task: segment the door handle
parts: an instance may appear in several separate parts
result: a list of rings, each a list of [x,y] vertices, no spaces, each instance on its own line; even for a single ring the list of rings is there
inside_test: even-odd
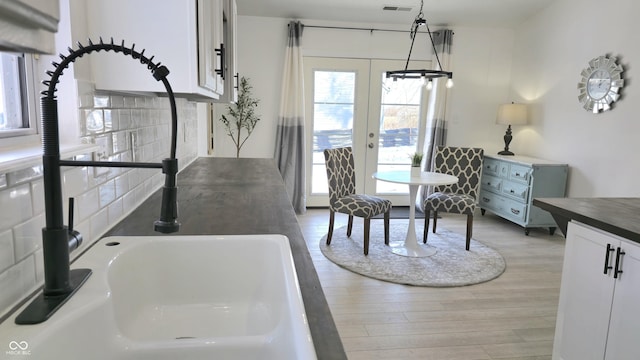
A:
[[[622,274],[623,272],[621,268],[621,256],[626,254],[625,253],[625,252],[620,249],[622,248],[618,247],[616,250],[616,261],[614,269],[614,278],[618,278],[618,274]]]
[[[607,246],[605,256],[604,272],[605,276],[607,274],[609,270],[613,269],[613,267],[609,265],[609,259],[610,253],[614,251],[615,249],[610,245],[612,244],[607,244]]]

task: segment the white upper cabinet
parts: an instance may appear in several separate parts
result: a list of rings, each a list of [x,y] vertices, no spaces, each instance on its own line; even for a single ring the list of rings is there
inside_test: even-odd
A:
[[[55,42],[54,35],[58,31],[59,11],[59,0],[4,0],[0,2],[0,51],[38,53],[55,53]]]
[[[144,56],[153,58],[154,63],[160,62],[170,70],[168,78],[175,95],[203,99],[218,99],[223,95],[225,87],[223,60],[224,53],[223,6],[225,0],[174,0],[168,1],[146,0],[87,0],[87,21],[88,35],[95,44],[101,36],[104,42],[114,40],[118,45],[124,40],[125,46],[130,47],[134,44],[137,51],[145,49]],[[92,74],[96,89],[129,92],[144,92],[165,93],[164,86],[153,78],[145,66],[129,57],[109,52],[91,54]]]
[[[237,23],[237,9],[235,0],[225,0],[223,8],[223,32],[224,54],[224,61],[223,65],[224,71],[224,91],[218,102],[233,102],[237,101],[237,97],[239,80],[236,63],[237,45],[236,29]]]

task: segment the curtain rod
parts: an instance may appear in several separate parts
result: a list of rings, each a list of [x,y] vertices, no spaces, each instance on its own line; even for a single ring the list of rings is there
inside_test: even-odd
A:
[[[407,33],[411,31],[404,30],[382,29],[372,28],[350,27],[328,26],[311,25],[307,25],[301,24],[304,26],[302,27],[316,28],[331,29],[352,30],[368,31],[372,32],[376,31],[395,32],[402,32]]]
[[[308,25],[302,24],[303,27],[313,28],[330,29],[352,30],[365,31],[370,31],[372,34],[374,31],[389,32],[393,32],[410,33],[411,31],[404,30],[384,29],[373,28],[351,27],[330,26],[312,25]],[[423,33],[428,34],[426,33],[428,32],[425,31],[421,32],[417,32],[419,33]],[[286,25],[289,26],[289,24]]]

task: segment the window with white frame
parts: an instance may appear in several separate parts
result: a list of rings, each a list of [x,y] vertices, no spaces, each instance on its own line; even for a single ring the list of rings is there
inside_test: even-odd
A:
[[[33,111],[29,111],[29,94],[28,75],[27,58],[24,54],[0,52],[0,138],[4,138],[34,134],[36,131],[36,120],[32,118]]]

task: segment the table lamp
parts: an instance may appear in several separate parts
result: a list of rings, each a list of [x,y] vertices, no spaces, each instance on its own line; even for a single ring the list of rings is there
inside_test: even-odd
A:
[[[499,155],[514,155],[514,153],[509,150],[509,145],[512,139],[512,134],[511,125],[523,125],[527,124],[527,108],[525,104],[518,104],[512,103],[510,104],[503,104],[499,106],[496,122],[497,124],[508,125],[508,127],[504,136],[504,140],[505,146],[503,151],[498,152]]]

